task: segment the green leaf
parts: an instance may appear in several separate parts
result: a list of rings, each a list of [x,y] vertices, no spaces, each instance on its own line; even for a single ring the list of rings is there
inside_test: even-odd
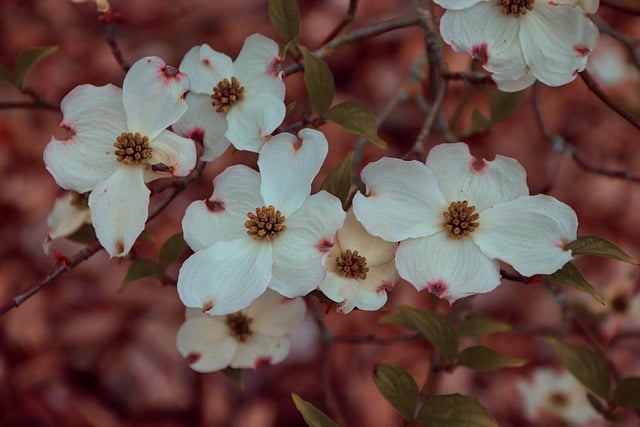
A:
[[[459,355],[457,364],[478,371],[486,371],[509,367],[521,367],[529,361],[504,354],[483,346],[475,346],[464,349]]]
[[[326,118],[332,121],[351,133],[358,135],[367,139],[375,145],[380,148],[386,149],[388,144],[378,137],[377,126],[375,116],[364,107],[354,102],[347,101],[332,107],[326,114]]]
[[[67,239],[79,243],[86,244],[90,244],[96,241],[97,239],[94,228],[91,224],[85,223],[78,228],[75,232],[68,236],[67,235]]]
[[[320,188],[330,193],[339,198],[344,206],[349,195],[351,187],[351,168],[354,155],[354,151],[350,151],[346,156],[326,177]]]
[[[176,261],[184,254],[188,247],[183,237],[182,233],[177,233],[165,241],[159,252],[159,266],[165,271],[169,265]]]
[[[456,333],[448,317],[437,313],[406,306],[400,306],[398,310],[413,324],[415,329],[422,333],[425,337],[446,360],[451,363],[456,358],[458,342]]]
[[[44,46],[40,47],[36,47],[27,49],[20,53],[16,61],[14,72],[14,77],[15,85],[22,90],[24,87],[24,81],[28,74],[37,63],[57,50],[58,46]]]
[[[4,65],[0,64],[0,81],[4,81],[12,86],[16,86],[13,70],[10,69]]]
[[[301,414],[309,427],[338,427],[338,425],[325,414],[310,403],[304,400],[296,394],[292,392],[292,399],[297,409]]]
[[[327,112],[333,100],[335,89],[333,76],[327,64],[321,59],[317,57],[304,46],[299,46],[304,58],[304,79],[309,101],[315,110],[322,116]]]
[[[559,270],[552,274],[543,276],[552,281],[563,285],[568,286],[583,292],[587,293],[599,302],[604,305],[604,302],[602,298],[595,289],[584,277],[578,268],[573,263],[569,262]]]
[[[244,383],[242,377],[242,370],[240,369],[228,367],[221,371],[225,376],[232,380],[241,391],[244,390]]]
[[[438,395],[431,398],[425,402],[418,415],[417,420],[420,423],[432,427],[498,427],[498,423],[491,415],[478,401],[475,397],[456,394]]]
[[[640,410],[640,377],[629,377],[621,380],[618,384],[613,394],[612,401],[614,404],[628,408],[636,411]]]
[[[406,420],[413,420],[419,392],[418,386],[413,377],[405,370],[401,367],[396,365],[378,365],[373,374],[373,379],[375,384],[380,392],[384,397]]]
[[[585,386],[599,396],[606,400],[608,398],[611,386],[611,373],[605,359],[599,354],[585,347],[578,345],[570,345],[553,338],[549,338],[550,343],[567,369]]]
[[[287,44],[298,41],[300,37],[300,12],[296,0],[270,0],[268,12],[271,23],[284,43]]]
[[[484,335],[508,331],[511,329],[510,325],[492,318],[484,314],[475,312],[465,318],[458,328],[457,331],[458,336],[465,337],[476,337]]]
[[[611,258],[633,264],[640,264],[640,261],[634,259],[613,243],[607,240],[597,236],[579,236],[576,240],[566,245],[565,249],[569,249],[572,250],[573,255],[592,255]]]
[[[138,258],[132,262],[122,283],[121,288],[122,289],[132,282],[144,279],[162,276],[164,275],[164,269],[154,261],[142,258]]]
[[[523,99],[526,91],[510,92],[504,92],[497,90],[489,94],[489,98],[491,125],[501,121],[513,112]]]

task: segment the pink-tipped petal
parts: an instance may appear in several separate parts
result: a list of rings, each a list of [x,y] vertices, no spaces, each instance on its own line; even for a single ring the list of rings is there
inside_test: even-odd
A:
[[[229,366],[238,346],[237,342],[229,335],[228,328],[225,324],[220,321],[205,317],[195,317],[187,320],[179,329],[176,338],[176,345],[179,351],[189,364],[192,369],[198,372],[209,372],[221,370]]]
[[[296,298],[292,299],[286,298],[274,291],[267,289],[267,291],[250,306],[245,311],[246,315],[254,320],[250,328],[260,334],[270,336],[281,336],[287,334],[301,322],[305,315],[306,311],[306,306],[303,298]]]
[[[245,150],[253,152],[259,152],[261,148],[267,141],[272,142],[277,136],[270,140],[270,134],[283,122],[286,112],[286,108],[284,102],[279,98],[269,94],[256,93],[251,96],[246,94],[245,99],[232,107],[226,115],[227,123],[228,127],[224,135],[238,150]]]
[[[262,242],[255,242],[249,236],[229,242],[217,242],[208,248],[197,252],[190,256],[183,264],[179,273],[177,286],[179,297],[185,306],[201,308],[210,315],[224,315],[236,312],[247,307],[266,290],[271,279],[272,259],[272,253],[271,246]]]
[[[305,201],[310,195],[312,182],[319,170],[327,154],[328,148],[327,140],[321,132],[309,129],[298,132],[303,141],[299,143],[296,137],[287,133],[282,133],[275,136],[264,146],[259,155],[258,164],[262,177],[261,193],[266,204],[273,205],[286,216],[293,214]]]
[[[150,144],[152,148],[152,156],[149,161],[150,164],[161,164],[168,167],[169,171],[165,173],[158,173],[156,177],[160,178],[169,174],[175,176],[185,176],[189,174],[194,167],[196,162],[196,151],[194,142],[190,139],[179,136],[172,132],[164,130]]]
[[[426,164],[436,175],[441,192],[447,200],[452,202],[467,200],[470,205],[476,206],[477,212],[481,212],[495,204],[512,200],[529,193],[526,181],[526,173],[521,165],[514,159],[498,155],[493,161],[489,161],[477,159],[470,154],[468,144],[462,143],[444,144],[433,147],[429,153]]]
[[[526,276],[538,274],[550,274],[558,270],[572,258],[571,251],[563,249],[565,245],[576,239],[578,221],[575,212],[567,205],[550,196],[538,195],[521,197],[513,201],[497,205],[481,214],[480,225],[470,236],[487,256],[499,259],[510,264],[520,273]]]
[[[285,86],[282,80],[283,74],[280,69],[279,47],[276,42],[256,33],[246,38],[242,49],[233,64],[234,72],[242,85],[246,87],[248,91],[247,96],[253,96],[257,95],[256,91],[269,94],[283,101],[285,92]]]
[[[103,181],[99,182],[89,196],[89,204],[92,220],[98,240],[111,257],[121,257],[127,255],[135,241],[144,228],[148,213],[148,208],[150,193],[143,180],[143,169],[136,165],[120,165],[110,177]]]
[[[359,193],[354,196],[353,209],[355,216],[368,232],[390,242],[398,242],[408,238],[426,236],[437,232],[442,229],[443,218],[442,214],[447,208],[447,203],[440,192],[435,175],[422,163],[415,161],[408,161],[392,158],[383,158],[367,165],[362,172],[362,179],[366,186],[366,195]]]
[[[194,94],[203,94],[210,98],[214,87],[223,79],[231,79],[233,70],[232,61],[228,56],[214,50],[207,44],[192,47],[187,53],[180,64],[179,69],[188,75],[191,85],[189,91]]]
[[[188,108],[184,98],[186,93],[189,89],[189,79],[185,73],[181,72],[175,67],[169,66],[160,57],[145,57],[135,62],[125,77],[123,84],[123,102],[126,113],[128,131],[133,132],[139,132],[152,140],[166,128],[177,121]]]
[[[271,337],[258,334],[253,334],[244,342],[239,344],[235,355],[230,365],[232,368],[256,369],[266,364],[275,364],[280,362],[285,359],[289,352],[291,344],[289,337]]]

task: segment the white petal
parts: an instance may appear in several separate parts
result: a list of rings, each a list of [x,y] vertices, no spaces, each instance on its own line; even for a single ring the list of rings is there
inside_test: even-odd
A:
[[[418,239],[410,239],[400,243],[396,256],[396,266],[401,277],[408,281],[419,291],[424,289],[447,300],[451,303],[456,300],[470,295],[489,292],[497,287],[500,283],[500,279],[498,263],[484,255],[470,238],[456,239],[449,237],[447,232],[444,231],[427,237]]]
[[[556,271],[571,259],[571,251],[563,249],[565,245],[576,239],[577,225],[577,216],[570,207],[552,197],[544,195],[525,196],[503,204],[497,205],[483,213],[479,219],[480,225],[470,236],[486,255],[492,258],[497,258],[510,264],[520,273],[526,276],[538,274],[550,274]]]
[[[237,346],[237,342],[228,334],[228,328],[224,323],[213,320],[207,317],[198,317],[189,319],[182,325],[178,331],[176,339],[176,343],[178,350],[187,360],[190,364],[191,368],[199,372],[210,372],[227,368],[236,352]]]
[[[195,201],[187,208],[182,222],[182,226],[185,240],[194,251],[200,251],[220,241],[231,241],[248,236],[244,224],[247,220],[247,214],[264,205],[259,193],[260,177],[256,171],[244,165],[235,165],[227,168],[213,180],[214,192],[206,201]]]
[[[133,244],[144,228],[148,213],[148,208],[150,193],[143,180],[143,168],[138,165],[127,165],[123,164],[107,179],[98,183],[90,195],[88,200],[93,224],[99,241],[111,257],[118,256],[124,256],[128,254]]]
[[[362,281],[355,296],[355,307],[365,310],[371,311],[380,309],[387,302],[387,291],[390,291],[400,279],[393,259],[388,263],[370,268],[366,280]]]
[[[84,223],[90,223],[90,212],[88,207],[79,207],[75,202],[76,194],[72,192],[65,192],[64,194],[56,198],[53,208],[47,219],[47,223],[50,229],[48,236],[49,240],[70,235],[79,229]]]
[[[497,79],[495,74],[492,76],[498,87],[501,91],[508,92],[515,92],[523,90],[534,84],[537,79],[529,69],[525,75],[518,79],[514,80],[501,80]]]
[[[234,72],[239,81],[247,90],[247,96],[257,96],[256,89],[262,93],[269,94],[283,101],[285,92],[285,87],[282,80],[283,74],[280,69],[279,47],[276,42],[261,35],[257,34],[253,34],[246,39],[242,48],[237,58],[233,64]]]
[[[228,127],[225,136],[237,149],[258,152],[265,142],[270,139],[269,136],[283,122],[286,112],[286,108],[282,99],[269,94],[260,93],[251,95],[247,94],[244,100],[233,106],[226,115]]]
[[[179,136],[172,132],[164,130],[156,138],[149,142],[152,149],[152,155],[150,159],[150,164],[156,164],[161,163],[168,166],[173,176],[185,176],[189,174],[194,167],[196,162],[196,151],[194,142],[190,139]],[[157,178],[162,178],[164,174],[157,173]]]
[[[305,315],[306,311],[306,306],[304,300],[300,298],[289,299],[267,288],[267,291],[245,310],[246,315],[252,319],[251,329],[260,334],[270,336],[281,336],[287,334],[301,322]]]
[[[393,258],[397,247],[397,243],[388,242],[383,240],[368,233],[356,219],[353,210],[349,210],[343,227],[337,232],[336,239],[342,250],[357,250],[360,255],[366,258],[368,266],[376,266],[387,262]]]
[[[110,176],[119,165],[114,153],[115,149],[113,145],[117,137],[126,130],[125,116],[122,104],[122,93],[120,89],[112,85],[98,87],[90,85],[82,85],[76,87],[62,99],[61,108],[64,118],[60,126],[69,130],[69,137],[64,140],[52,139],[44,149],[44,159],[46,167],[61,187],[82,193],[92,190],[98,182]]]
[[[498,203],[509,201],[521,196],[530,194],[526,182],[526,173],[523,167],[514,159],[499,155],[492,161],[487,161],[483,159],[479,162],[470,154],[468,144],[462,143],[443,144],[433,147],[429,153],[426,164],[436,175],[440,189],[446,200],[451,201],[459,201],[466,200],[480,212]]]
[[[323,190],[312,196],[292,215],[286,219],[285,224],[287,228],[273,242],[273,276],[270,288],[287,297],[303,296],[317,287],[325,276],[323,261],[333,243],[333,237],[338,228],[344,223],[345,215],[339,200]]]
[[[217,242],[209,248],[197,252],[190,256],[183,264],[179,273],[177,286],[179,297],[185,306],[201,308],[210,315],[223,315],[236,312],[245,308],[265,291],[271,279],[272,257],[272,252],[270,244],[261,244],[248,237],[228,242]]]
[[[599,0],[579,0],[578,2],[579,6],[583,9],[585,13],[596,13],[599,6]]]
[[[347,278],[334,271],[327,270],[326,275],[318,287],[325,295],[327,297],[333,301],[339,303],[343,302],[348,296],[354,296],[356,292],[357,282],[355,279]]]
[[[493,2],[480,2],[469,8],[462,10],[448,10],[441,19],[440,28],[443,39],[457,51],[469,53],[472,57],[485,62],[484,68],[491,72],[496,80],[514,80],[519,79],[527,73],[528,69],[523,56],[518,37],[518,20],[501,12],[501,8]]]
[[[123,102],[126,113],[128,130],[132,132],[139,132],[152,140],[166,128],[177,121],[188,108],[184,98],[189,88],[189,80],[186,74],[168,65],[159,57],[145,57],[135,62],[125,77],[123,84]]]
[[[213,92],[213,88],[222,80],[231,78],[233,69],[231,60],[228,56],[214,50],[207,43],[200,46],[195,46],[189,50],[183,59],[179,67],[181,71],[188,75],[191,84],[190,91],[195,94],[204,94],[210,97]]]
[[[204,161],[210,161],[214,160],[223,154],[231,143],[224,136],[227,129],[226,113],[217,113],[212,105],[210,96],[201,94],[189,93],[186,98],[189,108],[185,114],[172,127],[174,131],[186,137],[194,139],[202,139],[204,146],[204,151],[200,158]]]
[[[594,24],[585,16],[581,8],[572,6],[553,4],[553,2],[540,2],[535,4],[533,11],[522,20],[520,30],[520,39],[526,62],[533,72],[537,79],[550,86],[559,86],[574,80],[578,72],[584,69],[589,54],[594,50],[598,35],[598,31]]]
[[[297,137],[287,133],[282,133],[275,136],[264,146],[259,155],[258,164],[261,174],[261,193],[266,204],[274,206],[287,216],[295,212],[309,196],[311,191],[311,183],[318,172],[327,154],[328,148],[327,140],[321,132],[309,129],[298,132],[303,142],[298,146]]]
[[[235,356],[231,362],[230,366],[234,368],[252,368],[257,369],[267,364],[275,364],[280,362],[285,359],[289,352],[291,344],[289,337],[270,337],[257,334],[253,334],[243,343],[239,343]]]
[[[408,161],[392,158],[383,158],[373,163],[369,163],[362,171],[362,179],[366,186],[366,196],[359,193],[355,195],[353,202],[353,210],[356,217],[368,232],[390,242],[396,242],[413,237],[420,237],[432,234],[443,228],[443,213],[448,206],[439,189],[435,175],[422,163],[415,161]]]
[[[451,9],[455,10],[464,9],[468,8],[478,3],[485,1],[491,1],[489,0],[434,0],[435,3],[446,9]]]

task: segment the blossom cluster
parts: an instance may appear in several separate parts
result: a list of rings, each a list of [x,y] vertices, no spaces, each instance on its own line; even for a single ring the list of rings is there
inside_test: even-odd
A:
[[[352,210],[344,211],[341,200],[324,190],[312,194],[312,185],[327,156],[328,144],[323,132],[304,128],[296,135],[275,131],[285,118],[285,90],[277,43],[257,34],[248,37],[236,61],[204,44],[190,49],[177,69],[152,56],[136,61],[124,79],[123,87],[82,85],[75,88],[62,100],[66,138],[51,140],[44,152],[45,165],[60,186],[88,196],[89,214],[75,219],[78,224],[90,217],[99,241],[112,258],[126,256],[146,224],[150,194],[147,183],[162,177],[186,177],[194,167],[198,156],[194,140],[203,144],[200,160],[208,162],[220,156],[229,146],[258,153],[257,170],[243,165],[230,166],[213,180],[213,192],[207,199],[192,202],[181,221],[185,240],[194,253],[181,265],[177,283],[178,295],[187,309],[187,319],[178,335],[178,347],[196,370],[205,371],[233,367],[243,368],[281,361],[289,351],[288,331],[304,316],[305,306],[300,298],[317,289],[337,304],[338,312],[380,309],[387,301],[387,294],[402,277],[418,290],[426,290],[451,302],[468,295],[489,292],[500,284],[499,260],[526,276],[554,273],[572,258],[566,244],[576,239],[577,217],[570,207],[547,195],[530,196],[524,169],[516,160],[498,155],[493,161],[474,159],[465,143],[441,144],[431,149],[425,163],[384,157],[361,170],[366,192],[354,194]],[[473,10],[489,7],[487,2],[461,1]],[[443,27],[462,15],[449,12],[442,19]],[[535,10],[543,14],[552,5],[536,5]],[[574,17],[578,6],[563,3]],[[542,79],[535,68],[523,72]],[[489,64],[496,63],[490,48]]]

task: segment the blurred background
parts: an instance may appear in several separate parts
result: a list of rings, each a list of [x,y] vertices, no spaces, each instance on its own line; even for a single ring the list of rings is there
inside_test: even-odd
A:
[[[293,349],[285,363],[243,373],[244,391],[222,373],[198,374],[190,370],[175,348],[175,335],[185,316],[174,286],[147,279],[120,289],[130,261],[113,259],[100,252],[0,319],[0,426],[305,426],[289,395],[294,392],[327,412],[324,389],[330,387],[349,426],[400,426],[402,420],[376,390],[370,376],[377,363],[396,363],[406,368],[422,383],[429,368],[430,347],[421,341],[322,345],[320,333],[310,316],[293,334]],[[44,253],[42,244],[48,232],[47,221],[58,187],[43,165],[42,152],[52,135],[60,135],[60,111],[25,108],[0,108],[0,304],[40,280],[56,267],[54,256]],[[640,257],[640,228],[636,227],[640,203],[640,184],[588,172],[549,145],[537,127],[530,89],[509,117],[487,130],[465,138],[475,156],[491,159],[497,154],[514,157],[526,168],[531,193],[547,192],[575,208],[580,221],[579,234],[596,234],[613,241],[635,257]],[[47,102],[56,106],[68,91],[82,83],[121,85],[124,74],[105,40],[107,24],[99,21],[94,2],[76,4],[66,0],[4,0],[0,1],[0,63],[10,67],[23,49],[47,45],[60,47],[30,73],[26,86]],[[112,10],[120,15],[113,29],[125,62],[132,63],[143,56],[156,55],[177,66],[190,47],[204,43],[235,58],[245,38],[255,31],[275,39],[277,35],[269,23],[267,0],[185,0],[181,1],[112,0]],[[510,323],[515,331],[484,339],[482,344],[533,361],[526,367],[479,374],[461,368],[442,376],[439,391],[475,394],[503,426],[528,426],[514,382],[527,377],[533,367],[559,363],[539,332],[548,330],[563,336],[572,334],[552,295],[539,286],[505,282],[495,292],[475,298],[473,308]],[[640,176],[640,131],[609,110],[579,79],[563,88],[539,88],[540,110],[551,130],[566,138],[588,164]],[[378,115],[399,95],[421,89],[408,79],[425,47],[421,30],[412,26],[337,49],[328,60],[336,81],[336,103],[353,99]],[[229,152],[207,165],[202,178],[183,192],[161,216],[150,223],[148,237],[139,239],[133,256],[156,257],[160,244],[178,231],[186,205],[211,194],[211,180],[231,163],[255,164],[256,155]],[[607,94],[638,117],[640,113],[640,78],[623,46],[604,35],[588,66]],[[389,143],[388,151],[366,145],[362,165],[384,156],[401,157],[411,149],[425,119],[418,104],[410,100],[394,109],[380,128],[380,136]],[[347,0],[301,1],[302,43],[314,50],[341,20],[349,6]],[[339,335],[392,337],[407,334],[399,328],[375,324],[382,312],[354,312],[346,316],[331,311],[321,313],[330,330]],[[599,291],[621,282],[630,295],[638,292],[638,269],[603,260],[581,259],[577,263]],[[360,0],[355,18],[346,31],[415,13],[414,1]],[[473,108],[488,114],[487,94],[495,89],[490,85],[469,92],[464,82],[451,82],[442,112],[450,120],[464,96],[471,96],[470,107],[459,114],[459,135],[470,127]],[[636,338],[607,342],[611,356],[623,375],[640,375],[640,339]],[[330,142],[329,156],[316,184],[352,150],[358,138],[328,123],[322,127]],[[602,6],[601,15],[613,28],[640,39],[640,18]],[[305,94],[300,72],[286,78],[287,102],[297,102],[285,125],[303,118]],[[433,307],[435,301],[402,282],[390,294],[389,303]],[[29,102],[31,98],[0,82],[0,102]],[[468,57],[446,49],[446,65],[455,72],[468,68]],[[61,239],[54,242],[52,249],[70,257],[83,246]],[[640,313],[634,318],[622,318],[621,323],[638,332]],[[432,131],[427,146],[445,142],[442,136]],[[589,304],[587,298],[568,292],[571,299]]]

